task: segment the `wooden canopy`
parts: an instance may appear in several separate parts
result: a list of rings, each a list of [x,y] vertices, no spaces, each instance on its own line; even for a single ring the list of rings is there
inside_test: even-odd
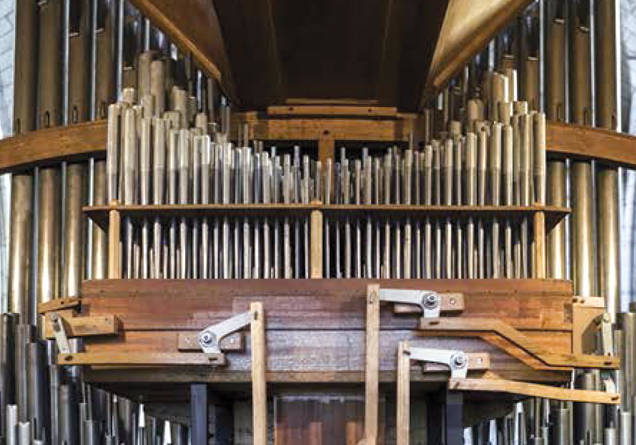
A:
[[[424,99],[441,86],[471,57],[485,46],[495,33],[531,1],[529,0],[342,0],[299,1],[289,0],[131,0],[134,4],[183,49],[191,52],[202,69],[217,79],[226,93],[236,101],[243,110],[261,110],[272,104],[311,103],[353,103],[396,107],[402,111],[416,111],[421,108]]]

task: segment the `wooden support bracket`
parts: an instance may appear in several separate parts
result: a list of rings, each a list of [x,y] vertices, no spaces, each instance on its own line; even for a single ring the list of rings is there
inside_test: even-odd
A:
[[[190,351],[193,352],[201,352],[201,347],[198,342],[198,332],[179,332],[177,338],[178,346],[178,350],[184,352]],[[221,350],[227,352],[238,352],[244,350],[244,336],[242,332],[235,332],[221,339],[220,344]]]
[[[38,304],[38,313],[43,314],[48,312],[64,310],[73,309],[78,309],[81,305],[81,299],[77,297],[68,297],[64,298],[59,298]]]
[[[611,393],[600,391],[570,389],[538,384],[501,379],[475,378],[467,378],[463,379],[451,379],[448,384],[449,390],[473,391],[498,392],[566,401],[606,404],[616,405],[620,403],[620,395],[615,393]]]
[[[120,323],[118,318],[113,315],[87,316],[75,316],[71,313],[67,312],[56,312],[61,319],[68,337],[82,337],[95,336],[118,335],[120,328]],[[47,316],[44,326],[43,337],[47,339],[54,339],[53,329],[51,323]]]
[[[174,353],[133,351],[123,353],[111,352],[89,352],[62,354],[58,354],[58,363],[62,365],[117,366],[169,366],[192,365],[208,365],[222,366],[226,364],[226,359],[224,353],[216,354],[192,353]]]
[[[486,338],[488,334],[494,334],[508,342],[515,347],[535,358],[549,367],[574,368],[588,368],[617,369],[619,365],[618,357],[561,353],[556,353],[549,351],[538,345],[530,338],[508,324],[496,319],[455,317],[454,318],[422,319],[420,323],[419,329],[428,333],[449,333],[460,334],[467,337],[474,336]],[[537,368],[536,363],[530,362],[529,364],[537,369],[546,369],[542,367]]]

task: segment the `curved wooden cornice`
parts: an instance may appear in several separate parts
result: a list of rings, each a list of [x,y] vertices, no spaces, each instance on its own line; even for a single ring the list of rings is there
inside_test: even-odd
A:
[[[0,172],[7,172],[52,162],[85,158],[89,156],[104,157],[106,142],[106,121],[95,121],[66,127],[59,127],[35,131],[29,133],[0,140]],[[594,159],[605,164],[636,168],[636,136],[602,129],[548,121],[546,136],[547,140],[548,154],[553,157],[571,157],[585,159]],[[380,135],[384,141],[389,139],[377,131],[370,133],[371,139]],[[366,126],[371,125],[368,121],[362,121]],[[305,132],[302,136],[311,138]],[[262,137],[267,134],[256,135]],[[280,133],[275,135],[280,138]]]

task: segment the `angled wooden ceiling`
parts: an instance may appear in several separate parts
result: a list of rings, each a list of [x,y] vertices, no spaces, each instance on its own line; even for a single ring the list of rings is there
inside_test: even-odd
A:
[[[421,108],[424,98],[445,84],[469,58],[482,49],[496,32],[520,12],[532,0],[323,0],[310,2],[293,0],[133,0],[131,1],[179,46],[192,53],[202,69],[219,80],[224,90],[245,110],[261,110],[272,104],[301,103],[357,103],[398,107],[402,111],[416,111]]]

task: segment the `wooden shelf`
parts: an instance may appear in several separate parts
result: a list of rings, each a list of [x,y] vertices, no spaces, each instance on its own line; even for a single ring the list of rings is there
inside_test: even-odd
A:
[[[438,218],[447,217],[455,219],[500,217],[517,220],[525,216],[531,217],[538,212],[544,212],[546,217],[546,228],[549,229],[570,213],[570,209],[562,207],[546,206],[435,206],[411,205],[326,205],[319,203],[309,204],[197,204],[175,205],[126,205],[104,206],[85,206],[83,212],[105,230],[108,224],[108,211],[117,210],[121,216],[135,219],[160,217],[164,218],[183,217],[190,218],[208,216],[270,216],[274,217],[287,216],[308,216],[311,211],[318,210],[331,217],[361,216],[380,217],[403,217],[411,216],[419,218],[429,216]]]

